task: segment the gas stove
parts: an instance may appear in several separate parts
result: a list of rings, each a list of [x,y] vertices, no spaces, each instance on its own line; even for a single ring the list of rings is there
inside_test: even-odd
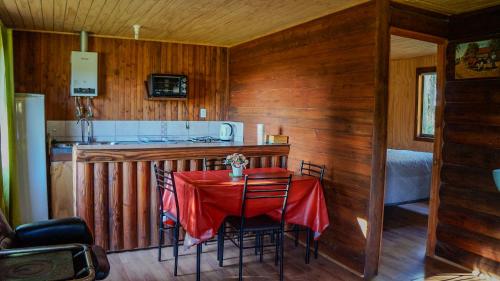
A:
[[[219,138],[215,138],[210,136],[204,136],[200,137],[193,137],[189,139],[190,142],[197,143],[218,143],[222,142]]]

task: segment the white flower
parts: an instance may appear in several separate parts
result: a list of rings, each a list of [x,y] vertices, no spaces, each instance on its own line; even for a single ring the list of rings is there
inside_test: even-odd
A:
[[[225,160],[224,163],[228,165],[231,165],[235,167],[244,167],[249,163],[245,156],[243,154],[233,153],[235,154],[228,155]]]

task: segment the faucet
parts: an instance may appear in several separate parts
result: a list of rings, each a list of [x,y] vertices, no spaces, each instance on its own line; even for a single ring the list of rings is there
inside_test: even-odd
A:
[[[77,124],[80,124],[81,128],[81,133],[82,143],[91,143],[93,140],[93,131],[92,126],[91,119],[86,117],[81,117],[77,122]],[[87,126],[87,132],[86,137],[87,135],[86,141],[85,138],[85,123]]]
[[[82,106],[81,103],[80,97],[76,97],[75,99],[76,107],[76,116],[78,120],[76,124],[80,124],[81,128],[81,133],[82,143],[91,143],[93,140],[93,131],[92,124],[93,112],[92,103],[90,98],[87,98],[87,102],[86,106]],[[87,126],[87,139],[85,142],[85,122]]]

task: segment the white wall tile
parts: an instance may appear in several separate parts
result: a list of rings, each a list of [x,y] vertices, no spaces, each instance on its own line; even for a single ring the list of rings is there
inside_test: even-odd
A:
[[[203,121],[190,121],[189,124],[189,128],[188,133],[189,137],[194,137],[207,136],[209,132],[208,123],[209,122]]]
[[[116,135],[115,137],[115,141],[129,141],[134,142],[139,140],[137,135],[131,136],[124,136]]]
[[[94,140],[92,141],[101,142],[110,142],[115,141],[115,136],[94,136]]]
[[[188,137],[189,133],[188,129],[186,127],[186,121],[166,121],[167,131],[167,136],[183,136]]]
[[[116,136],[135,136],[137,140],[137,136],[139,131],[139,123],[142,121],[116,121]]]
[[[145,121],[139,120],[115,121],[111,120],[101,121],[97,120],[93,122],[93,130],[94,137],[114,137],[113,140],[122,141],[137,141],[140,136],[147,137],[154,139],[160,139],[165,136],[171,139],[183,140],[191,137],[206,136],[219,137],[219,133],[221,124],[227,122],[233,126],[233,133],[235,141],[243,140],[243,131],[244,125],[242,122],[220,121],[189,121],[189,129],[186,128],[186,121]],[[75,121],[55,121],[47,121],[47,131],[55,129],[55,133],[58,139],[62,139],[81,141],[81,126]],[[112,138],[105,138],[104,142]]]
[[[139,124],[139,128],[138,135],[143,136],[161,136],[162,134],[162,122],[160,121],[140,121]]]
[[[66,126],[65,124],[66,132],[65,136],[68,137],[80,137],[81,139],[81,125],[79,122],[77,125],[77,121],[66,121]]]
[[[225,123],[221,121],[209,121],[208,128],[208,134],[209,136],[218,138],[220,134],[220,127],[222,123]]]
[[[66,121],[54,120],[48,120],[47,123],[46,129],[48,134],[49,134],[54,138],[60,137],[64,137],[66,134]]]
[[[115,137],[115,128],[116,122],[114,121],[93,121],[93,136],[96,137],[111,136]]]

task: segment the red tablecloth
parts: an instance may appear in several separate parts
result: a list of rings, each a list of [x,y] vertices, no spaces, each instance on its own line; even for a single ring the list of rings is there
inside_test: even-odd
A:
[[[215,234],[226,216],[235,215],[240,215],[242,200],[242,191],[244,182],[242,178],[234,179],[229,176],[229,170],[221,170],[217,171],[202,171],[180,172],[174,173],[176,184],[179,204],[180,218],[180,223],[190,237],[194,238],[191,244],[195,244],[212,238]],[[329,224],[329,220],[322,187],[318,179],[310,176],[293,176],[288,200],[288,204],[285,219],[287,223],[306,226],[314,231],[316,240]],[[266,214],[278,219],[280,219],[282,199],[267,199],[250,202],[247,208],[247,216]],[[289,171],[279,168],[257,168],[244,170],[244,174],[258,177],[281,176],[288,176]],[[166,192],[163,201],[165,210],[176,213],[172,193]]]

